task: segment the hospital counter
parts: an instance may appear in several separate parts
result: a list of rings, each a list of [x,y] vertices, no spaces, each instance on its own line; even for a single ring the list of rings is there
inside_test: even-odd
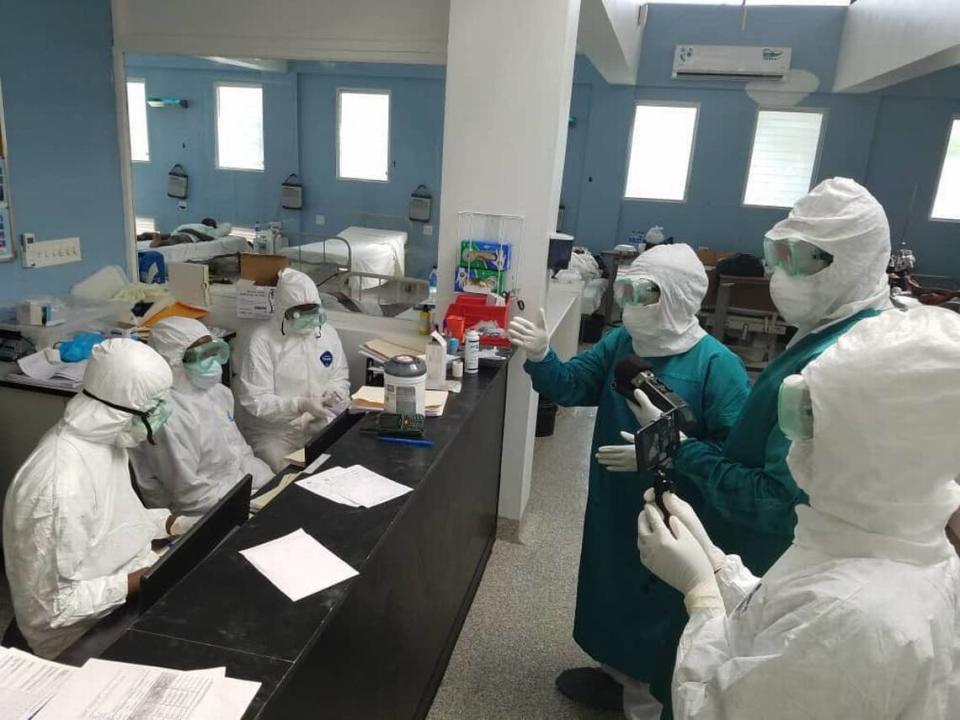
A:
[[[325,467],[361,465],[415,489],[403,497],[369,509],[338,505],[293,484],[228,538],[98,655],[108,659],[186,669],[226,666],[229,676],[263,683],[245,718],[264,719],[310,717],[353,719],[423,718],[427,713],[484,570],[495,537],[507,371],[505,366],[465,378],[461,394],[450,396],[443,417],[427,419],[425,432],[434,447],[411,447],[377,442],[372,414],[353,426],[326,450],[332,457]],[[284,535],[302,528],[359,572],[357,577],[294,603],[241,557],[239,551]],[[96,647],[98,626],[65,653],[74,662],[84,661],[84,643]]]

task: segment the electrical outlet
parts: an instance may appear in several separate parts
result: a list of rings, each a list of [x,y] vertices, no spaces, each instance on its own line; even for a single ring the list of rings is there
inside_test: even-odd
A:
[[[319,226],[321,226],[325,224],[325,216],[320,214],[319,214],[315,216],[315,224]]]
[[[37,268],[77,262],[82,260],[80,245],[80,239],[76,237],[42,241],[36,241],[34,235],[24,234],[23,239],[23,261],[24,267]]]
[[[433,234],[433,226],[429,224],[427,224],[423,226],[423,235],[426,236],[432,236]]]

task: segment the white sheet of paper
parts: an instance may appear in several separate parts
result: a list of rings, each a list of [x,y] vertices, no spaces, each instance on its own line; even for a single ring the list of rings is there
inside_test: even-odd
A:
[[[322,473],[301,480],[297,484],[310,491],[336,502],[356,507],[372,507],[401,496],[412,491],[410,487],[397,483],[360,465],[356,465],[348,468],[332,468]]]
[[[301,528],[287,535],[240,552],[243,556],[272,583],[292,600],[296,601],[358,575],[358,572],[331,552]]]
[[[84,360],[83,361],[71,363],[62,363],[55,372],[55,376],[64,378],[78,383],[82,382],[88,361]]]
[[[325,462],[329,460],[331,456],[326,453],[322,454],[305,468],[304,471],[306,473],[315,473],[318,468],[322,466]]]
[[[161,717],[165,720],[233,720],[241,715],[230,716],[196,712],[205,698],[219,681],[208,674],[183,672],[169,669],[92,659],[74,673],[60,691],[36,716],[36,720],[99,720],[104,717],[113,720],[137,720],[150,717]]]
[[[217,681],[210,692],[206,695],[196,711],[197,718],[236,719],[241,718],[252,701],[262,683],[231,678],[222,678]]]
[[[56,694],[77,668],[45,660],[12,648],[0,648],[0,718],[7,720],[28,720]]]
[[[304,478],[296,483],[297,485],[311,492],[334,502],[352,507],[360,507],[360,503],[357,503],[337,492],[329,481],[332,478],[338,473],[343,472],[343,468],[335,467],[327,470],[321,473]]]
[[[289,486],[300,473],[298,472],[291,472],[284,475],[279,482],[276,487],[269,491],[251,499],[250,507],[252,512],[259,512]]]

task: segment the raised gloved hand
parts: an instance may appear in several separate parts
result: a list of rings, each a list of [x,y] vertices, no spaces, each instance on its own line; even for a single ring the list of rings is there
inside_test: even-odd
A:
[[[546,357],[549,351],[550,336],[547,330],[545,313],[543,308],[539,309],[538,321],[536,324],[522,317],[514,317],[509,324],[507,331],[508,336],[512,344],[525,351],[529,360],[533,362],[542,362]]]
[[[640,389],[636,389],[633,394],[637,403],[627,402],[627,405],[637,420],[641,428],[645,427],[661,417],[663,411],[656,407],[644,391]]]
[[[663,505],[671,516],[678,518],[690,533],[697,541],[709,559],[713,570],[717,571],[725,564],[726,554],[715,545],[692,507],[678,496],[670,492],[665,492],[662,496]],[[650,505],[655,505],[655,493],[653,488],[649,488],[644,495],[645,502]]]
[[[722,597],[709,559],[697,540],[677,516],[670,517],[670,529],[668,529],[658,508],[653,503],[647,503],[640,515],[638,522],[638,547],[642,563],[656,576],[682,593],[689,614],[699,610],[722,611],[724,607]]]
[[[609,472],[637,472],[638,466],[633,434],[626,432],[621,432],[621,437],[630,443],[626,445],[608,445],[599,447],[595,457],[599,464],[604,465]]]

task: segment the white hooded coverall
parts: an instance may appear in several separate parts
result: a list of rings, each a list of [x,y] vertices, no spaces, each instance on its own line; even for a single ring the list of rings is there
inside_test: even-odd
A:
[[[151,540],[166,537],[167,509],[145,510],[133,489],[129,472],[127,450],[116,442],[134,416],[81,394],[68,402],[63,419],[47,433],[16,475],[6,495],[3,522],[3,550],[18,626],[36,655],[54,658],[113,608],[124,603],[128,593],[128,574],[153,564],[158,559],[151,549]],[[128,339],[112,339],[94,347],[82,387],[110,403],[144,410],[152,400],[170,389],[170,369],[159,355],[144,344]]]
[[[210,510],[223,495],[249,472],[253,477],[253,489],[257,490],[273,477],[271,469],[253,453],[234,421],[234,399],[230,389],[219,383],[208,389],[200,389],[193,384],[183,366],[183,353],[199,339],[210,334],[209,329],[197,320],[175,317],[158,322],[151,332],[150,345],[169,363],[174,382],[170,393],[171,417],[156,436],[156,446],[144,442],[131,451],[137,482],[147,507],[167,507],[178,515],[198,516]]]
[[[893,311],[863,320],[802,372],[813,398],[814,439],[792,444],[788,464],[799,486],[809,495],[810,507],[799,507],[794,543],[761,580],[754,577],[731,555],[717,575],[727,614],[697,609],[690,618],[679,647],[673,687],[674,717],[687,720],[740,720],[766,718],[783,720],[953,720],[960,717],[960,563],[943,530],[949,517],[960,505],[960,489],[954,479],[960,459],[954,420],[960,403],[960,317],[944,309],[924,308],[905,313]]]
[[[328,323],[308,335],[296,334],[286,327],[285,312],[295,306],[321,302],[316,284],[300,271],[285,269],[278,280],[274,316],[252,332],[247,353],[243,361],[238,394],[242,428],[256,455],[262,459],[276,472],[283,468],[287,454],[303,448],[334,416],[334,409],[348,401],[350,392],[348,365],[336,330]],[[332,409],[329,417],[317,418],[301,411],[300,400],[306,397],[321,399]]]

